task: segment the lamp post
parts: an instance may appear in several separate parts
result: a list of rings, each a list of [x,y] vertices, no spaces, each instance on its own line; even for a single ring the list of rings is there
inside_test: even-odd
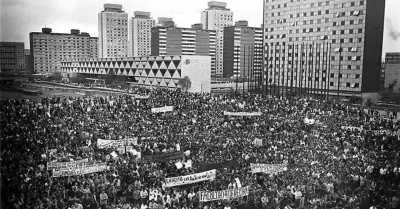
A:
[[[339,95],[340,87],[341,71],[341,58],[342,60],[341,55],[342,51],[341,42],[338,51],[339,49],[338,53],[339,51],[339,62],[338,75],[338,79],[337,94],[337,99],[339,102]]]

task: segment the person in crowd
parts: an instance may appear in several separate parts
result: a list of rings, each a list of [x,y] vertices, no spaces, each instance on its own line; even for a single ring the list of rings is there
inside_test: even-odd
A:
[[[44,98],[36,102],[22,99],[5,101],[0,104],[1,130],[1,168],[2,194],[8,194],[2,201],[10,208],[124,208],[128,209],[139,208],[290,208],[399,208],[400,176],[400,124],[395,114],[370,109],[365,109],[334,101],[287,97],[274,97],[262,95],[223,95],[204,93],[191,93],[161,89],[126,89],[130,94],[115,96],[87,96],[79,98],[65,97]],[[167,188],[165,179],[198,173],[202,168],[214,167],[217,171],[215,180]],[[247,196],[230,199],[202,202],[196,194],[200,191],[220,191],[248,186],[250,190]],[[286,168],[278,172],[264,173],[252,173],[251,163],[282,165]],[[103,147],[98,144],[99,139],[109,142],[131,139],[113,146]],[[229,116],[223,112],[262,113],[254,116]],[[172,111],[153,113],[151,108],[174,106]],[[48,163],[62,163],[77,166],[50,168]],[[171,158],[156,156],[169,156],[175,153],[184,153],[183,157]],[[104,169],[99,168],[100,163]]]

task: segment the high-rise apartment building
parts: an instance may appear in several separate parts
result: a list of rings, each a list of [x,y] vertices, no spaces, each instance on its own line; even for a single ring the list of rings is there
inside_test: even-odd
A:
[[[122,10],[122,5],[114,4],[104,4],[104,11],[98,14],[99,34],[99,47],[98,51],[99,55],[99,58],[128,57],[128,14]]]
[[[262,51],[262,36],[263,38],[262,28],[248,27],[248,21],[240,21],[236,22],[235,26],[229,26],[224,28],[223,59],[223,78],[238,78],[257,79],[257,80],[261,78],[263,54]]]
[[[30,32],[30,52],[32,59],[32,65],[34,72],[49,73],[61,70],[61,60],[68,59],[82,59],[91,57],[91,46],[90,42],[91,38],[89,33],[85,33],[75,29],[71,30],[71,33],[52,33],[52,30],[49,28],[43,28],[41,32]]]
[[[32,65],[31,67],[32,62],[32,58],[30,53],[30,49],[26,49],[24,50],[25,56],[25,69],[30,70],[30,71],[33,70]]]
[[[25,70],[25,52],[24,43],[22,42],[0,42],[0,72],[7,72],[14,71]]]
[[[201,23],[203,24],[203,28],[209,30],[215,30],[217,34],[216,37],[216,70],[211,72],[213,77],[222,77],[223,73],[223,47],[224,27],[231,26],[233,25],[233,13],[227,8],[227,4],[223,2],[212,1],[208,3],[209,8],[204,11],[202,11],[201,16]]]
[[[319,95],[340,94],[344,96],[353,95],[362,95],[363,97],[376,96],[379,89],[379,83],[384,23],[385,0],[311,0],[307,1],[293,0],[264,0],[264,41],[265,45],[264,76],[264,90],[270,93],[281,94]]]
[[[400,52],[388,52],[390,53],[386,53],[385,56],[385,63],[390,64],[400,64]]]
[[[134,13],[135,17],[132,17],[129,22],[130,29],[129,30],[129,56],[134,57],[149,56],[151,53],[151,28],[156,26],[155,20],[150,16],[150,12],[135,11]]]
[[[93,58],[98,58],[99,54],[98,56],[98,37],[90,37],[90,57]]]
[[[151,54],[153,56],[178,55],[196,55],[211,56],[211,67],[210,72],[215,71],[215,48],[216,32],[212,30],[197,29],[189,28],[163,27],[152,27]]]
[[[166,17],[159,17],[158,20],[158,22],[156,26],[167,27],[175,27],[175,24],[172,18]]]

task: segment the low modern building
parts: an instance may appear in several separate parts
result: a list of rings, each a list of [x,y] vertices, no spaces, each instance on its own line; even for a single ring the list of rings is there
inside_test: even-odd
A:
[[[248,21],[238,21],[234,26],[224,27],[224,41],[223,48],[224,53],[223,58],[223,77],[225,78],[256,79],[261,80],[262,64],[263,59],[262,48],[262,38],[263,34],[261,28],[248,27]]]
[[[400,63],[396,64],[386,64],[385,69],[385,77],[384,88],[387,89],[390,85],[394,85],[393,87],[393,91],[395,92],[399,92],[400,90]]]
[[[89,33],[80,32],[80,31],[72,28],[71,33],[52,33],[52,30],[49,28],[43,28],[41,32],[30,32],[30,53],[33,59],[32,64],[33,70],[37,73],[49,73],[61,70],[61,65],[60,60],[67,59],[80,59],[91,58],[95,53],[93,47],[94,47],[91,43],[93,37],[90,37]]]
[[[103,75],[109,74],[112,70],[117,75],[129,77],[129,80],[135,80],[130,85],[151,88],[168,88],[173,89],[178,87],[178,83],[181,78],[188,76],[192,83],[189,92],[210,92],[211,86],[211,71],[209,70],[211,66],[211,60],[210,56],[191,56],[184,55],[180,56],[159,56],[139,57],[117,58],[82,59],[65,60],[61,60],[62,72],[83,74],[92,78],[99,78]]]
[[[25,52],[24,43],[22,42],[0,42],[0,72],[5,72],[16,71],[25,70],[26,65],[25,62]]]
[[[400,62],[400,52],[393,52],[389,53],[386,53],[385,56],[385,63],[390,64],[399,64]]]
[[[216,32],[211,30],[206,30],[202,29],[167,27],[152,27],[151,56],[178,55],[190,55],[211,56],[211,72],[215,71],[216,42]]]

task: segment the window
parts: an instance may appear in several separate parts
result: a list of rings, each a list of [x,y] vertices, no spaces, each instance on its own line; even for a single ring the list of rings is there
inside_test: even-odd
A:
[[[364,31],[362,29],[358,29],[358,33],[362,33]]]
[[[360,3],[360,5],[364,5],[364,0],[361,0]]]
[[[332,82],[330,82],[330,86],[334,86],[334,83]]]

